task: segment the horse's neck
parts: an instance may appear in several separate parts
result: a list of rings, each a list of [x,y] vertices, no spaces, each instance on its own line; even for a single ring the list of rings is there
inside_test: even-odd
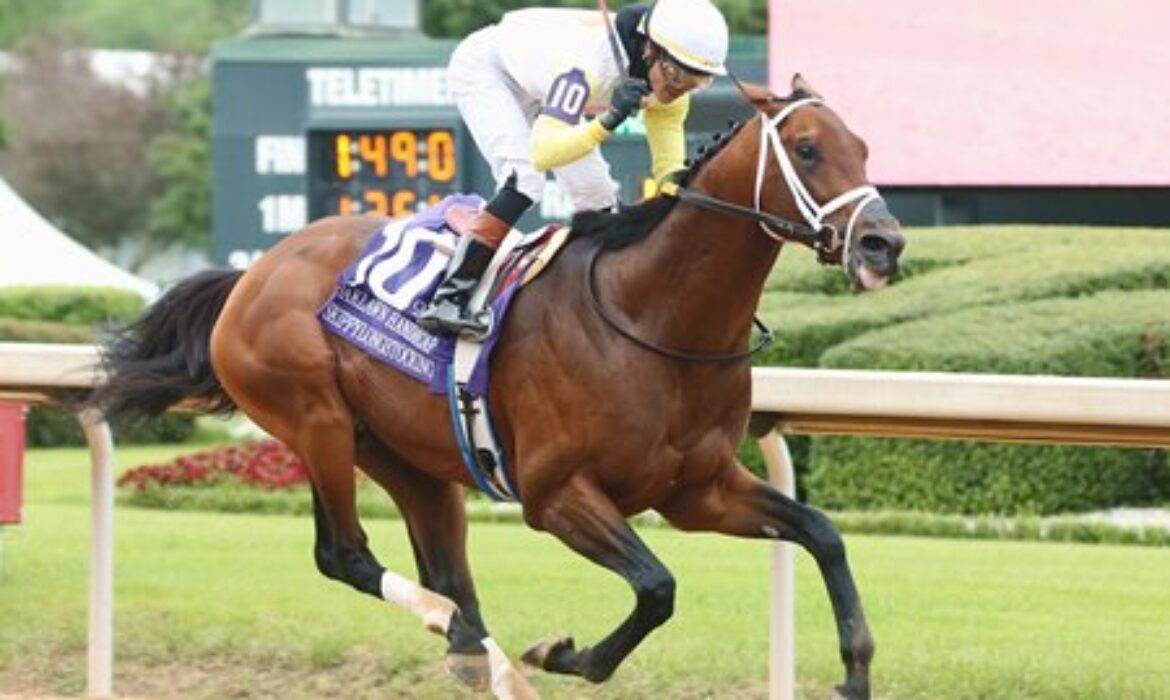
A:
[[[716,212],[679,202],[643,243],[625,251],[613,261],[607,286],[626,315],[635,321],[640,329],[661,344],[707,352],[722,352],[739,348],[750,328],[751,320],[780,246],[760,233],[755,222],[745,217]],[[745,172],[739,163],[716,169],[714,160],[699,174],[692,189],[725,200],[750,206],[751,188],[748,177],[718,177],[718,172]]]

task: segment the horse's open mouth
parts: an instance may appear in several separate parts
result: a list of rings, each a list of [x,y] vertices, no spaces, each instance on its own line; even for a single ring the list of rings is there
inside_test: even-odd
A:
[[[875,272],[862,262],[857,264],[855,272],[851,277],[856,291],[865,292],[878,290],[886,286],[889,282],[890,276]]]

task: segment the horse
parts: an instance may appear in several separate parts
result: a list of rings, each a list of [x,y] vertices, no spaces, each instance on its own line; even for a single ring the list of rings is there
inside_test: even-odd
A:
[[[754,311],[784,241],[793,239],[814,248],[823,262],[842,267],[857,290],[877,289],[894,276],[905,241],[897,222],[866,178],[867,146],[798,74],[787,97],[741,85],[754,108],[660,195],[612,212],[581,212],[570,221],[572,237],[550,267],[515,297],[492,356],[489,404],[527,526],[550,533],[578,554],[622,577],[634,591],[633,609],[608,635],[592,646],[578,647],[571,636],[554,636],[535,643],[521,658],[532,667],[604,682],[649,633],[672,617],[676,581],[626,519],[650,509],[681,530],[796,542],[815,558],[832,604],[846,679],[835,692],[850,700],[870,698],[869,668],[875,647],[840,535],[826,515],[779,492],[739,463],[735,455],[750,416],[750,358]],[[107,416],[156,415],[183,401],[206,412],[241,411],[300,456],[310,475],[315,525],[314,560],[321,574],[414,613],[447,643],[446,667],[460,682],[503,698],[535,698],[535,691],[486,630],[467,559],[464,487],[475,487],[458,451],[445,398],[322,329],[317,312],[335,291],[339,275],[387,220],[348,215],[315,221],[272,247],[247,270],[207,270],[179,282],[131,324],[104,342],[105,381],[90,398]],[[387,492],[404,517],[417,567],[417,583],[382,566],[371,551],[355,508],[355,464]]]

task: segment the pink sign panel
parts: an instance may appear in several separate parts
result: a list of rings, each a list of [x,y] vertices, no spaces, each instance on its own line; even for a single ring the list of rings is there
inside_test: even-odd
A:
[[[22,493],[22,473],[25,442],[25,430],[24,405],[16,403],[0,402],[0,525],[20,523],[21,519]]]
[[[791,74],[801,72],[870,145],[870,177],[878,184],[916,186],[1170,186],[1170,2],[1151,0],[980,0],[976,2],[939,2],[935,0],[770,0],[769,74],[774,92],[787,93]]]

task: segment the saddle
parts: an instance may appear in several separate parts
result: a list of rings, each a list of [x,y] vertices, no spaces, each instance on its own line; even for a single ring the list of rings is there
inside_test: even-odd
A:
[[[472,298],[470,309],[474,313],[479,311],[522,274],[519,284],[523,286],[539,275],[557,254],[568,238],[570,229],[553,224],[528,234],[513,227],[499,247]],[[471,224],[478,212],[478,208],[466,203],[453,203],[443,211],[443,221],[447,228],[458,236],[470,235]],[[449,256],[453,254],[453,249],[441,249]]]
[[[427,385],[431,393],[447,395],[457,440],[469,471],[479,488],[495,500],[516,500],[516,487],[508,481],[506,460],[493,430],[486,400],[489,362],[503,319],[516,292],[544,270],[569,238],[569,227],[550,225],[529,234],[514,229],[505,237],[471,297],[472,312],[488,314],[492,320],[487,337],[475,341],[431,334],[418,326],[414,319],[428,304],[457,245],[458,236],[465,235],[483,200],[473,195],[452,195],[431,209],[408,220],[392,220],[371,239],[366,249],[341,275],[337,289],[318,315],[325,329],[367,352],[371,356]]]

